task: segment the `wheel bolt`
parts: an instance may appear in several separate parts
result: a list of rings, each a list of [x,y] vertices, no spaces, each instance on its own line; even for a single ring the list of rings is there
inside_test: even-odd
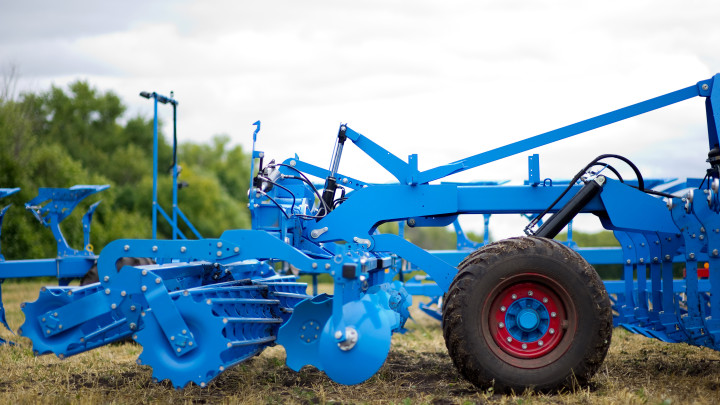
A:
[[[511,297],[513,300],[517,299],[517,295],[516,294],[512,294]]]
[[[521,347],[523,348],[521,349],[527,349],[527,344],[523,343]]]
[[[512,338],[511,337],[507,337],[507,342],[510,343],[512,342]]]
[[[542,300],[543,303],[548,303],[548,298],[546,297],[545,296]]]
[[[506,307],[505,306],[501,306],[500,309],[501,312],[505,312],[506,311]]]
[[[551,317],[554,318],[557,316],[556,312],[551,312]]]
[[[499,328],[504,328],[504,326],[505,326],[503,322],[500,322],[498,325]]]
[[[533,291],[531,290],[529,291],[528,292],[528,296],[533,296]]]
[[[548,334],[554,334],[555,332],[554,328],[550,328],[548,332],[550,333]]]
[[[543,341],[541,340],[539,340],[537,344],[538,344],[539,347],[543,346]]]

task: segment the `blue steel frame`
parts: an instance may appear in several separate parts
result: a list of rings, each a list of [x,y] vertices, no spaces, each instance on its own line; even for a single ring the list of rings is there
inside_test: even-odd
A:
[[[152,238],[157,239],[157,224],[158,212],[172,226],[172,239],[187,239],[183,232],[179,229],[178,222],[178,217],[183,220],[188,227],[198,239],[203,238],[179,207],[178,202],[178,178],[179,174],[177,158],[177,111],[178,101],[173,98],[173,94],[169,97],[156,93],[141,92],[140,95],[145,98],[152,98],[154,107],[153,130],[153,192],[152,215]],[[159,148],[158,127],[158,102],[172,105],[173,109],[173,161],[171,169],[172,173],[172,219],[159,204],[158,197],[158,152]]]
[[[297,369],[305,364],[315,365],[337,381],[349,384],[360,382],[372,375],[384,361],[392,332],[402,331],[410,300],[404,288],[394,279],[401,274],[400,257],[428,273],[442,293],[447,291],[456,273],[456,257],[426,251],[397,235],[376,233],[381,223],[402,221],[415,226],[445,226],[456,222],[459,215],[511,213],[525,215],[543,212],[565,188],[540,180],[536,159],[531,159],[528,186],[444,183],[429,182],[696,96],[706,97],[709,148],[718,148],[717,121],[720,87],[714,87],[716,76],[689,87],[571,125],[425,171],[418,171],[418,155],[410,155],[406,162],[344,124],[339,131],[395,177],[398,184],[367,184],[335,172],[343,145],[340,139],[329,171],[292,159],[262,167],[263,153],[254,149],[260,122],[255,123],[252,159],[260,158],[259,171],[250,191],[252,230],[227,230],[220,238],[193,240],[118,240],[106,245],[98,259],[100,283],[83,289],[56,291],[66,299],[55,309],[42,304],[56,298],[42,295],[29,312],[28,328],[35,327],[34,345],[61,355],[79,353],[138,329],[139,342],[148,324],[142,318],[149,313],[156,327],[147,343],[167,345],[177,359],[192,353],[213,353],[211,347],[197,344],[183,306],[192,312],[193,304],[179,302],[189,275],[236,264],[253,266],[282,261],[304,274],[329,274],[334,282],[334,297],[321,296],[299,303],[277,335],[277,342],[285,346],[290,367]],[[710,177],[711,189],[693,191],[688,197],[663,200],[601,175],[589,180],[603,188],[580,212],[597,214],[606,228],[614,231],[621,245],[625,282],[617,291],[619,321],[649,336],[713,347],[720,341],[720,293],[704,299],[703,291],[720,291],[720,251],[712,248],[720,246],[720,179],[714,174]],[[113,320],[104,329],[121,327],[122,331],[92,345],[54,345],[42,339],[70,333],[59,325],[79,326],[111,313]],[[353,189],[334,207],[323,207],[327,214],[319,217],[318,194],[302,172],[321,177],[335,176],[341,186]],[[147,257],[174,262],[168,265],[136,269],[126,266],[118,272],[114,266],[121,257]],[[689,270],[683,287],[675,286],[670,265],[679,253]],[[708,260],[711,276],[707,284],[695,272],[698,260]],[[155,103],[154,175],[157,179],[157,103],[162,96],[152,93]],[[582,187],[576,183],[551,212],[558,212]],[[223,283],[215,284],[211,276],[200,288],[222,294]],[[682,316],[675,293],[688,295],[686,316]],[[617,251],[593,251],[599,261],[619,257]],[[155,186],[153,212],[155,237],[156,210],[167,216],[157,204]],[[302,330],[319,322],[314,336],[306,336]],[[74,332],[83,344],[86,337],[76,328]],[[646,273],[649,269],[651,289],[648,297]],[[43,322],[57,311],[47,329]],[[77,314],[74,310],[79,307],[94,308]],[[213,298],[195,303],[213,305]]]

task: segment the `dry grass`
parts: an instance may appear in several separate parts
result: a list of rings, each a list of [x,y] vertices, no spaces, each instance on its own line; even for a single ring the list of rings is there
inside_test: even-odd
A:
[[[415,312],[416,323],[408,325],[414,332],[395,336],[390,356],[380,372],[365,383],[357,386],[342,386],[329,381],[322,372],[307,367],[297,374],[284,366],[285,351],[280,347],[269,348],[262,355],[224,373],[206,388],[192,386],[176,392],[167,382],[158,384],[151,381],[150,367],[136,365],[135,361],[142,348],[132,343],[111,345],[64,360],[51,356],[33,357],[29,340],[2,333],[3,338],[12,338],[18,345],[0,347],[0,361],[5,371],[0,376],[0,403],[217,403],[395,403],[404,404],[427,403],[435,404],[494,403],[504,404],[585,403],[636,403],[640,404],[681,403],[716,403],[720,398],[720,353],[683,344],[666,344],[631,334],[623,330],[615,330],[612,347],[603,368],[593,380],[591,386],[556,395],[526,393],[504,396],[488,391],[478,391],[459,376],[447,354],[439,324],[420,313]],[[18,303],[35,300],[40,283],[5,283],[3,291],[10,324],[15,329],[24,321]]]

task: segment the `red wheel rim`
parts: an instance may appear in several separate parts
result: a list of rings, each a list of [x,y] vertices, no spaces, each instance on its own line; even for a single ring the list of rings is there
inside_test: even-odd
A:
[[[554,280],[544,275],[533,273],[523,273],[506,279],[494,288],[483,303],[481,314],[486,321],[482,322],[483,334],[488,345],[495,354],[505,362],[521,368],[537,368],[557,360],[567,351],[577,326],[577,320],[575,308],[570,296],[564,288]]]

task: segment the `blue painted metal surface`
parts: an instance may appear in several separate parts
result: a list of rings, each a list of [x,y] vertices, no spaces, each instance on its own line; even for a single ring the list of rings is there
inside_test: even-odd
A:
[[[720,290],[720,197],[720,162],[711,151],[718,146],[717,126],[720,97],[714,86],[717,76],[680,90],[422,172],[418,170],[418,155],[411,155],[406,162],[363,135],[342,124],[329,171],[291,157],[280,164],[265,161],[265,154],[255,149],[260,122],[255,123],[251,168],[253,176],[249,196],[252,230],[227,230],[220,238],[192,240],[156,240],[157,211],[173,225],[173,238],[184,237],[177,227],[177,218],[186,219],[179,210],[170,217],[155,203],[153,207],[153,240],[117,240],[104,247],[98,259],[99,283],[90,286],[45,288],[35,302],[25,305],[26,322],[21,329],[39,352],[68,356],[129,336],[145,346],[138,362],[151,365],[155,379],[170,379],[174,386],[205,385],[223,370],[260,352],[265,347],[276,343],[284,345],[290,369],[313,365],[337,382],[354,385],[371,377],[384,363],[393,333],[403,331],[413,294],[436,297],[420,307],[438,317],[444,295],[453,280],[458,262],[482,244],[468,240],[458,222],[459,215],[483,215],[486,227],[492,214],[534,215],[548,210],[554,214],[569,203],[585,182],[596,181],[603,190],[578,210],[599,216],[607,229],[615,232],[620,248],[578,248],[570,239],[567,243],[593,264],[623,264],[623,280],[606,284],[614,302],[616,324],[653,338],[720,348],[720,294],[711,294]],[[520,186],[492,183],[438,183],[432,181],[697,96],[705,97],[711,158],[707,181],[678,179],[622,181],[607,178],[611,171],[589,172],[575,184],[540,177],[538,156],[530,157],[527,184]],[[553,332],[546,325],[553,316],[546,303],[525,296],[511,302],[503,313],[509,337],[521,343],[511,348],[522,355],[523,345]],[[426,251],[399,235],[378,233],[378,225],[395,221],[410,226],[455,226],[458,250],[441,252]],[[345,136],[398,180],[392,184],[371,184],[337,172]],[[307,296],[305,284],[276,273],[282,268],[293,273],[331,276],[334,285],[333,295]],[[36,268],[47,272],[49,261],[0,265],[0,272],[10,268],[7,277]],[[327,202],[308,176],[333,178],[338,187]],[[161,265],[115,268],[115,262],[124,257],[152,257]],[[688,270],[683,280],[673,279],[672,263],[684,263]],[[70,260],[80,253],[58,243],[58,250]],[[173,99],[146,92],[155,102],[178,104]],[[176,204],[177,161],[173,162],[174,200]],[[694,269],[708,261],[708,278]],[[412,270],[422,270],[427,276],[407,278]],[[667,199],[644,192],[649,189],[664,192]],[[678,196],[682,189],[694,189],[685,196]],[[157,180],[157,150],[153,173]]]

